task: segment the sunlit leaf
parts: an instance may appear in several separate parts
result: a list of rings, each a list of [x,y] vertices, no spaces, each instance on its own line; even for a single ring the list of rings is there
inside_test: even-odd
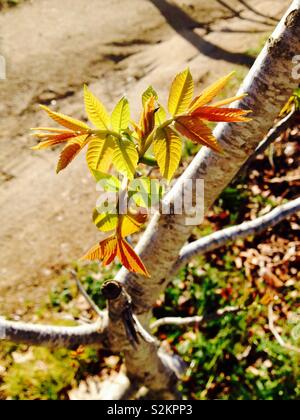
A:
[[[136,170],[138,164],[139,156],[134,143],[127,139],[123,138],[120,140],[116,140],[114,146],[113,159],[113,163],[117,170],[125,176],[129,178],[129,179],[133,179],[135,174]]]
[[[157,101],[158,99],[158,95],[157,93],[152,86],[149,86],[147,90],[142,94],[142,103],[144,108],[148,100],[152,97]]]
[[[142,209],[136,214],[130,214],[122,215],[120,216],[120,220],[118,228],[119,233],[122,237],[126,237],[131,235],[140,231],[142,227],[145,223],[147,219],[148,215],[146,209]]]
[[[161,125],[165,122],[167,118],[167,114],[165,109],[164,108],[161,104],[158,104],[158,109],[155,114],[155,121],[157,125]]]
[[[173,82],[171,87],[168,105],[169,112],[174,116],[184,113],[187,109],[192,99],[194,90],[194,84],[192,76],[190,70],[186,69],[185,71],[177,75]]]
[[[102,259],[102,255],[100,246],[101,245],[97,244],[94,246],[81,258],[82,260],[97,261]]]
[[[191,114],[193,117],[196,116],[202,119],[213,122],[246,122],[252,119],[244,117],[252,111],[232,108],[218,108],[212,107],[206,106],[208,107],[201,107],[196,110]]]
[[[197,144],[201,144],[208,147],[217,152],[221,152],[222,151],[221,147],[218,143],[211,130],[208,126],[204,124],[202,120],[197,117],[183,116],[176,119],[175,127],[178,132],[183,136],[191,140]]]
[[[203,93],[199,96],[192,102],[190,106],[190,110],[193,111],[198,108],[206,105],[212,101],[224,88],[226,86],[230,79],[235,73],[236,72],[233,72],[228,75],[220,79],[216,82],[203,91]]]
[[[117,228],[119,217],[117,213],[118,212],[110,213],[106,212],[106,213],[99,214],[98,210],[96,209],[95,208],[93,215],[93,219],[94,223],[100,231],[105,232],[109,232],[114,230]]]
[[[82,135],[84,136],[79,136],[69,141],[66,146],[63,150],[60,156],[60,158],[57,167],[57,173],[66,168],[73,160],[84,147],[85,147],[89,140],[89,135]]]
[[[146,208],[157,206],[163,195],[163,189],[158,180],[145,177],[142,177],[135,179],[130,183],[128,193],[129,191],[129,197],[135,202],[136,206]]]
[[[84,99],[86,111],[87,115],[89,119],[97,128],[102,129],[108,129],[110,124],[110,118],[108,113],[105,107],[92,93],[87,86],[84,86]]]
[[[182,142],[180,138],[171,128],[167,127],[166,129],[158,129],[155,137],[153,146],[154,154],[159,166],[162,176],[169,181],[172,179],[180,163],[181,158],[182,154]]]
[[[233,97],[228,98],[223,100],[221,100],[212,104],[213,107],[220,107],[231,104],[232,103],[240,100],[248,96],[248,94],[241,94],[241,95]]]
[[[110,136],[106,136],[100,137],[100,136],[94,138],[90,141],[86,157],[88,166],[91,171],[95,171],[106,172],[110,167],[112,163],[113,152],[114,148],[114,139]]]
[[[130,110],[129,103],[126,97],[123,97],[118,103],[112,113],[111,120],[111,124],[114,131],[119,132],[128,128],[130,121]]]
[[[141,118],[140,123],[141,133],[141,137],[144,139],[148,137],[148,136],[153,130],[155,126],[155,100],[154,95],[147,100],[147,101],[144,106],[144,109]]]
[[[89,131],[90,129],[88,125],[78,120],[72,118],[63,114],[55,112],[43,105],[40,105],[41,109],[42,109],[47,112],[48,115],[57,123],[69,129],[78,133],[85,133]]]
[[[118,241],[118,248],[117,255],[120,261],[125,268],[130,271],[139,274],[143,275],[147,277],[151,277],[150,276],[145,266],[138,255],[136,253],[126,240],[119,238]]]
[[[104,191],[113,192],[118,193],[121,187],[121,185],[120,180],[114,176],[110,174],[102,172],[95,170],[92,171],[92,172],[97,182],[101,182],[101,186],[102,186]]]
[[[30,148],[33,150],[39,150],[58,145],[66,142],[77,135],[73,133],[75,132],[67,132],[69,133],[54,134],[50,134],[48,135],[44,134],[38,135],[39,134],[34,135],[38,138],[46,140],[41,142],[37,145]]]

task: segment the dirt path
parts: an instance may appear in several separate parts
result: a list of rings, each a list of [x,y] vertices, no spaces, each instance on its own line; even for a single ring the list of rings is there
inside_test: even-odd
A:
[[[82,83],[89,83],[94,91],[108,104],[126,92],[131,100],[135,114],[139,103],[137,99],[141,91],[151,82],[165,97],[172,75],[188,65],[203,84],[237,67],[239,74],[244,74],[252,61],[249,50],[257,47],[266,34],[270,32],[289,2],[285,0],[244,1],[164,0],[89,0],[34,0],[14,9],[0,14],[0,52],[7,60],[7,81],[0,81],[0,251],[1,260],[0,277],[0,313],[11,311],[26,301],[38,301],[47,291],[60,269],[77,258],[97,239],[97,233],[89,217],[97,196],[87,173],[83,156],[74,162],[68,170],[58,176],[54,174],[58,151],[34,153],[27,148],[33,143],[28,133],[30,127],[50,123],[37,109],[37,103],[49,104],[76,117],[84,118],[81,94]],[[272,18],[267,18],[272,11]]]

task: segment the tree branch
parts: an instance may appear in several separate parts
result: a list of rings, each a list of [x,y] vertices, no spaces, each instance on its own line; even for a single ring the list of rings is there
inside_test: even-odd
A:
[[[22,343],[32,345],[52,347],[50,348],[57,347],[75,348],[81,345],[94,345],[106,347],[105,344],[107,341],[107,321],[100,320],[96,323],[82,326],[68,327],[37,325],[28,323],[9,321],[3,318],[0,318],[0,340],[5,340],[17,343]]]
[[[238,307],[225,307],[227,308],[219,309],[215,314],[202,316],[184,317],[167,317],[159,319],[150,325],[151,330],[155,330],[162,326],[170,325],[181,326],[187,326],[185,327],[191,326],[198,325],[206,321],[218,318],[228,313],[236,313],[241,309]]]
[[[239,225],[227,228],[202,238],[182,248],[179,258],[172,270],[172,273],[176,273],[181,266],[189,262],[194,256],[201,255],[221,247],[238,238],[245,238],[251,235],[258,235],[268,228],[272,227],[279,223],[288,217],[300,211],[300,197],[285,204],[279,206],[267,214],[252,221],[245,222]]]

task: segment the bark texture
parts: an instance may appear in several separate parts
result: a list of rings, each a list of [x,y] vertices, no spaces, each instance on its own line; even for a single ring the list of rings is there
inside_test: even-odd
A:
[[[7,340],[17,343],[21,343],[33,345],[45,346],[55,348],[63,347],[70,348],[76,348],[81,345],[96,345],[101,347],[108,343],[107,329],[103,324],[102,320],[94,324],[75,327],[59,327],[43,325],[39,325],[10,321],[0,318],[0,339]]]

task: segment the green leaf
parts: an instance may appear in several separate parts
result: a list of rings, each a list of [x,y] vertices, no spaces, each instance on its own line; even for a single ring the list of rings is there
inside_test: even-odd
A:
[[[95,170],[92,171],[92,172],[97,182],[101,182],[101,185],[105,191],[110,192],[119,192],[121,188],[121,182],[115,176]]]
[[[128,190],[129,194],[129,198],[133,200],[135,204],[139,207],[148,208],[153,207],[158,205],[163,195],[163,191],[158,180],[153,179],[146,177],[142,177],[133,180],[130,184]]]
[[[116,140],[114,147],[113,158],[113,163],[116,169],[125,176],[129,179],[133,179],[135,175],[136,169],[138,164],[139,156],[134,143],[127,139],[123,138],[120,140]]]
[[[112,129],[119,133],[123,130],[129,129],[128,128],[130,121],[130,110],[129,103],[126,97],[123,97],[118,103],[112,113],[111,120]]]
[[[87,154],[87,162],[88,166],[92,173],[94,171],[107,172],[112,163],[113,154],[114,146],[115,141],[113,137],[109,136],[104,137],[97,137],[92,139],[89,144]]]
[[[171,128],[167,127],[168,128],[157,130],[154,142],[153,150],[159,166],[161,174],[168,182],[172,179],[180,163],[181,158],[182,154],[182,141],[178,135]]]
[[[192,76],[190,71],[191,70],[187,69],[183,72],[178,74],[174,80],[171,87],[169,98],[168,107],[169,111],[172,116],[176,116],[181,114],[185,112],[188,108],[191,102],[193,96],[194,88],[194,84]]]
[[[142,98],[142,103],[144,108],[148,100],[152,97],[154,97],[157,102],[158,98],[158,95],[152,86],[149,86],[147,90],[143,93]]]
[[[105,107],[91,92],[85,84],[84,89],[84,99],[86,110],[87,115],[89,119],[97,128],[102,129],[108,129],[110,122],[110,118],[108,113]]]
[[[105,232],[109,232],[115,230],[117,227],[119,217],[116,211],[115,213],[112,212],[106,212],[99,214],[99,210],[95,209],[93,215],[93,219],[94,223],[100,231]]]

